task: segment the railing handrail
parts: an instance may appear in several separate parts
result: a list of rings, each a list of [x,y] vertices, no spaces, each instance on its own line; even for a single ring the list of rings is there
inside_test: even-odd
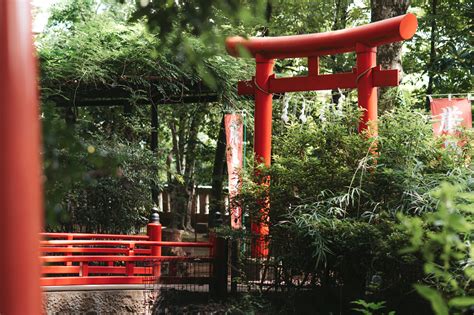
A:
[[[170,261],[197,261],[206,262],[211,261],[215,258],[208,256],[147,256],[143,255],[129,256],[116,256],[108,255],[104,256],[94,255],[92,256],[41,256],[40,258],[42,262],[98,262],[121,261],[147,262]]]
[[[103,239],[129,239],[146,240],[150,239],[148,235],[133,235],[111,234],[102,234],[80,233],[56,233],[47,232],[43,233],[39,233],[42,238],[65,238],[70,237],[84,239],[88,238]]]
[[[40,250],[43,253],[72,253],[76,254],[87,253],[122,254],[129,254],[129,248],[123,247],[41,247]],[[144,253],[148,255],[152,252],[150,248],[135,248],[133,253]],[[47,254],[42,256],[48,256]]]
[[[62,245],[60,246],[75,245],[87,245],[91,246],[95,245],[110,246],[119,246],[140,245],[144,246],[146,245],[150,246],[173,247],[205,247],[212,248],[214,243],[208,242],[182,242],[160,241],[143,241],[139,240],[137,241],[115,240],[51,240],[40,241],[40,246],[55,246]]]

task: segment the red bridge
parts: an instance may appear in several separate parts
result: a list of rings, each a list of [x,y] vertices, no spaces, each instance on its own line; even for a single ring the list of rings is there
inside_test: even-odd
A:
[[[211,236],[211,242],[172,242],[162,241],[162,227],[160,223],[152,222],[147,225],[147,235],[86,234],[82,233],[42,233],[41,250],[42,273],[41,286],[87,285],[94,284],[144,284],[151,283],[174,284],[215,284],[217,276],[215,270],[219,265],[218,238]],[[194,248],[200,248],[207,249],[207,255],[191,255],[183,254],[179,256],[162,255],[162,248],[173,248],[171,247]],[[184,269],[177,266],[186,264]],[[177,270],[181,268],[181,274]]]

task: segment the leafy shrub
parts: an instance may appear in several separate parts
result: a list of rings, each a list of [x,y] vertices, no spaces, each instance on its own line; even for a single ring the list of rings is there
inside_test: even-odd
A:
[[[77,168],[77,175],[71,178],[67,187],[63,187],[64,182],[53,177],[46,187],[47,196],[55,196],[57,202],[51,212],[48,230],[105,233],[135,233],[146,224],[149,211],[152,206],[150,190],[153,184],[156,188],[160,181],[157,172],[159,166],[152,152],[139,146],[114,140],[97,139],[81,140],[85,142],[80,145],[77,151],[59,151],[53,163],[59,165],[65,164],[70,165],[64,169]],[[55,174],[55,170],[51,170],[49,173]]]
[[[445,184],[433,194],[440,201],[437,211],[426,213],[421,217],[414,217],[400,216],[404,228],[410,236],[410,247],[406,248],[404,252],[421,252],[424,262],[424,271],[427,276],[425,284],[415,284],[416,291],[430,302],[435,313],[439,315],[458,313],[462,310],[474,305],[474,292],[472,284],[474,277],[474,250],[472,246],[474,226],[472,214],[474,210],[474,194],[461,191],[459,186]]]
[[[379,118],[379,136],[372,138],[361,136],[356,131],[358,112],[346,108],[344,114],[328,113],[323,121],[311,116],[305,125],[293,124],[281,129],[279,134],[275,136],[274,159],[271,169],[260,171],[259,176],[271,175],[270,196],[270,228],[276,264],[284,269],[281,282],[292,287],[292,279],[307,279],[307,285],[323,287],[329,292],[334,292],[341,287],[343,298],[347,302],[366,296],[386,300],[409,295],[413,283],[423,280],[423,261],[418,253],[398,252],[409,244],[409,233],[398,229],[397,213],[403,213],[413,217],[435,211],[438,201],[430,192],[444,181],[461,184],[470,192],[474,189],[473,170],[469,160],[472,150],[472,140],[460,150],[453,151],[443,148],[441,140],[433,137],[431,121],[426,113],[405,106],[386,113]],[[254,183],[255,179],[249,176],[245,180],[241,202],[256,222],[260,217],[261,200],[269,189]]]

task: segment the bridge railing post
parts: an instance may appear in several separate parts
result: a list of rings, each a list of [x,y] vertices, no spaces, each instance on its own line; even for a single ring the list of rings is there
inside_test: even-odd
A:
[[[149,222],[147,226],[147,234],[149,238],[149,241],[153,241],[160,242],[162,241],[162,225],[161,225],[157,207],[153,207],[151,216]],[[153,269],[151,274],[155,277],[159,277],[161,273],[161,261],[157,261],[152,263]],[[153,245],[150,247],[151,251],[151,256],[161,256],[162,251],[161,246],[157,245]]]
[[[135,261],[127,261],[125,265],[126,265],[126,272],[127,276],[133,276],[134,274]],[[135,244],[131,242],[129,245],[128,250],[128,256],[134,256],[135,252]]]
[[[71,241],[75,238],[73,236],[72,234],[68,234],[66,238],[66,240]],[[68,252],[67,254],[66,252],[66,256],[73,256],[73,253],[72,252]],[[66,262],[66,266],[72,266],[72,262]],[[73,248],[73,246],[72,245],[68,245],[67,248]]]

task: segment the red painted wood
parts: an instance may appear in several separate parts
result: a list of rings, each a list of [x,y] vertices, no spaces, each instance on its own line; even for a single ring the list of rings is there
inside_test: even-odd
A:
[[[72,266],[44,266],[41,268],[41,272],[43,275],[48,274],[79,274],[81,266],[76,266],[70,265]]]
[[[119,248],[98,248],[94,247],[90,248],[83,248],[73,247],[69,248],[61,247],[42,247],[40,251],[44,254],[49,253],[73,253],[77,254],[81,253],[114,254],[127,254],[129,249]],[[135,253],[139,255],[151,255],[151,249],[142,249],[138,248],[140,249],[135,249]]]
[[[89,276],[88,267],[89,267],[88,262],[81,262],[80,265],[80,271],[79,276],[84,277],[85,277]]]
[[[160,223],[156,222],[157,223],[149,223],[147,226],[147,234],[149,237],[150,241],[161,242],[162,240],[162,226]],[[154,256],[161,256],[162,252],[161,246],[151,246],[151,255]],[[161,273],[161,266],[162,265],[158,264],[157,265],[153,267],[153,274],[154,276],[159,277]]]
[[[239,95],[251,95],[253,96],[255,94],[254,89],[255,89],[253,79],[250,81],[239,81],[237,84],[237,91]]]
[[[373,86],[380,87],[394,86],[398,86],[400,81],[399,76],[399,70],[397,69],[381,70],[381,69],[380,65],[379,65],[372,69],[373,73],[372,72],[373,82]]]
[[[91,276],[89,277],[69,277],[41,278],[41,286],[62,286],[85,285],[104,285],[115,284],[119,285],[128,284],[145,284],[149,283],[174,284],[208,284],[211,282],[211,278],[207,277],[188,277],[184,278],[180,277],[162,277],[158,278],[147,276],[144,277],[140,276],[127,277],[121,276]]]
[[[262,163],[265,167],[269,167],[271,163],[271,145],[272,123],[272,101],[273,95],[269,92],[270,84],[270,80],[273,76],[274,60],[264,58],[257,56],[256,60],[255,93],[255,104],[254,123],[257,127],[254,131],[254,148],[256,163],[258,164]],[[262,256],[268,253],[268,245],[264,240],[264,236],[269,234],[268,221],[269,200],[268,197],[261,201],[261,207],[260,211],[261,215],[260,219],[251,223],[251,230],[253,234],[263,236],[252,243],[251,251],[252,257]],[[268,185],[269,178],[260,178],[261,184]]]
[[[102,256],[96,255],[98,256],[41,256],[40,259],[43,263],[64,262],[100,262],[119,261],[123,262],[132,261],[150,262],[157,261],[191,261],[208,262],[212,261],[213,257],[201,256]]]
[[[125,276],[92,276],[88,277],[45,277],[41,278],[41,286],[53,286],[76,285],[87,285],[110,284],[142,284],[146,283],[146,277],[136,276],[131,277]]]
[[[276,37],[253,37],[248,39],[241,37],[231,37],[226,39],[226,48],[229,54],[233,56],[239,56],[239,51],[238,47],[244,47],[254,58],[258,55],[270,59],[278,59],[304,57],[319,55],[332,55],[356,50],[356,44],[360,43],[370,47],[374,47],[394,42],[410,39],[414,34],[417,28],[417,18],[412,14],[407,14],[349,29],[333,31],[332,32]]]
[[[72,235],[67,235],[67,238],[65,239],[69,240],[73,240],[74,238],[74,236]],[[65,255],[69,256],[72,256],[72,253],[68,253]],[[72,248],[72,245],[69,245],[66,247],[71,248]],[[71,262],[67,262],[67,265],[71,265]]]
[[[308,57],[308,76],[315,76],[319,75],[319,57],[317,56],[313,56],[315,57]]]
[[[97,234],[77,233],[40,233],[42,238],[54,238],[67,239],[68,237],[72,237],[77,240],[78,239],[108,239],[129,240],[147,240],[149,239],[148,235],[132,235],[110,234]]]
[[[206,242],[178,242],[156,241],[134,241],[112,240],[74,240],[70,241],[64,240],[49,240],[45,241],[41,241],[41,246],[46,249],[48,246],[69,245],[79,245],[102,246],[128,246],[132,243],[136,245],[161,246],[170,247],[212,247],[212,243]]]
[[[358,106],[363,110],[362,119],[359,125],[359,132],[363,131],[370,127],[369,135],[376,135],[377,133],[376,129],[377,111],[377,87],[374,86],[373,81],[373,72],[371,69],[376,66],[376,47],[370,47],[359,44],[357,46],[357,78],[358,100]]]
[[[42,275],[65,274],[79,274],[81,267],[79,266],[42,266]],[[89,265],[88,269],[89,275],[100,274],[117,274],[126,275],[126,267],[122,266],[112,266],[114,267],[106,266],[91,266]],[[134,266],[134,275],[152,275],[152,267],[140,267]]]
[[[269,78],[269,85],[268,90],[272,93],[296,92],[314,90],[330,90],[340,88],[357,88],[357,73],[347,72],[349,73],[344,73],[320,75],[314,75],[297,77]],[[386,86],[397,86],[399,79],[398,70],[382,70],[379,68],[373,68],[373,86],[379,87]],[[254,95],[255,91],[255,86],[253,81],[240,81],[238,84],[238,93],[241,95]]]
[[[41,164],[40,157],[40,125],[37,83],[38,76],[33,44],[33,35],[31,29],[30,1],[0,1],[0,162],[0,246],[2,253],[0,261],[0,314],[16,315],[41,314],[41,294],[39,286],[40,272],[39,257],[39,234],[41,230],[43,213]]]

